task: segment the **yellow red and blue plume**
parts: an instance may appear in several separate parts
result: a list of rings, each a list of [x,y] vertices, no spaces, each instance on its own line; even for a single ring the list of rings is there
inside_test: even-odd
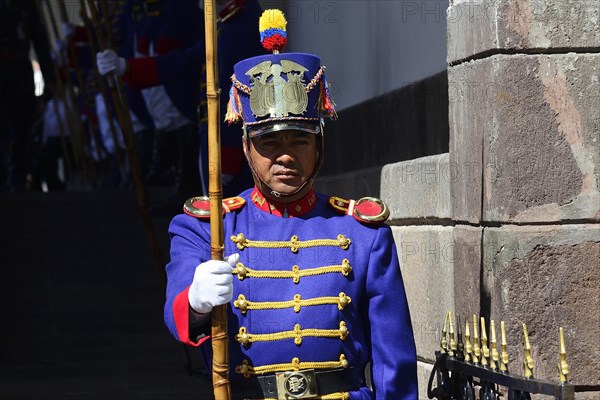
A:
[[[282,11],[277,9],[269,9],[264,11],[259,20],[259,29],[261,42],[265,50],[272,52],[278,52],[283,50],[287,42],[287,34],[286,29],[287,21]]]

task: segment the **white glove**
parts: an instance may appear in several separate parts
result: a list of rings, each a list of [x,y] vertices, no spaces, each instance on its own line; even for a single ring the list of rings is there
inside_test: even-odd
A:
[[[104,76],[108,74],[109,72],[114,71],[115,74],[120,77],[125,73],[127,67],[127,63],[125,59],[117,55],[113,50],[108,49],[101,52],[97,53],[97,60],[96,60],[99,73]]]
[[[216,306],[228,303],[232,299],[233,291],[233,279],[232,270],[239,260],[239,254],[236,253],[229,256],[227,261],[211,260],[200,264],[196,268],[193,280],[188,293],[188,298],[191,308],[198,313],[203,314],[208,313]]]

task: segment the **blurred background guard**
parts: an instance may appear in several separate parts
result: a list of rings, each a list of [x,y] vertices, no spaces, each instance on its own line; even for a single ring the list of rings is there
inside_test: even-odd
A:
[[[114,118],[114,114],[106,110],[113,107],[112,103],[106,104],[104,99],[101,93],[97,93],[94,101],[95,105],[95,111],[98,123],[98,127],[103,149],[106,155],[108,181],[104,181],[103,188],[115,188],[126,184],[127,180],[121,180],[116,162],[117,152],[123,153],[125,147],[122,133],[118,121]],[[113,129],[115,134],[111,134]]]
[[[43,191],[62,191],[66,189],[66,174],[64,150],[65,146],[69,152],[70,142],[70,138],[64,133],[69,131],[64,128],[64,121],[66,121],[66,108],[64,102],[66,100],[59,99],[51,93],[49,93],[43,96],[47,99],[43,113],[41,147],[36,165],[36,171],[35,175]]]
[[[174,183],[174,189],[166,202],[154,204],[153,209],[158,212],[180,209],[181,200],[197,193],[200,186],[198,167],[199,140],[197,126],[198,91],[200,75],[193,67],[178,64],[172,60],[160,62],[156,59],[177,50],[189,48],[203,39],[203,17],[197,1],[186,0],[145,3],[146,20],[138,32],[137,58],[123,58],[110,49],[98,54],[98,69],[102,75],[114,70],[118,75],[124,75],[125,82],[133,89],[141,90],[156,129],[152,164],[147,179],[148,185],[162,185]]]
[[[96,103],[96,97],[99,93],[98,76],[94,63],[90,40],[87,30],[81,26],[75,26],[65,22],[62,27],[65,32],[65,40],[68,44],[67,71],[71,75],[70,80],[77,89],[77,97],[80,111],[86,137],[84,141],[87,145],[87,156],[92,164],[92,170],[95,177],[92,187],[103,189],[119,187],[121,180],[118,169],[114,167],[114,154],[109,153],[101,131],[101,122]]]
[[[225,118],[229,96],[229,88],[231,84],[231,72],[236,62],[264,53],[259,41],[260,36],[255,24],[263,11],[258,0],[236,1],[216,1],[219,8],[218,23],[218,65],[219,87],[221,88],[220,111],[221,119]],[[252,174],[245,159],[240,139],[241,134],[238,127],[225,123],[221,123],[221,148],[223,197],[232,197],[253,184]],[[208,128],[205,108],[206,104],[205,84],[202,93],[202,103],[203,109],[200,127],[201,133],[201,161],[201,175],[205,192],[207,193],[209,169],[208,162]]]
[[[158,129],[164,122],[157,125],[153,165],[148,184],[155,184],[157,176],[163,178],[169,166],[165,162],[176,136],[177,175],[176,189],[165,203],[155,205],[154,212],[172,214],[181,212],[181,202],[189,197],[206,192],[208,173],[208,163],[199,161],[198,146],[204,154],[200,159],[206,160],[206,144],[198,145],[199,138],[204,142],[206,138],[204,66],[205,62],[203,17],[195,2],[186,1],[165,3],[164,15],[154,13],[148,17],[148,22],[138,35],[138,53],[149,53],[156,42],[156,57],[121,58],[112,51],[106,51],[98,54],[98,68],[101,73],[114,70],[123,75],[124,81],[133,89],[155,90],[154,95],[166,92],[172,102],[185,118],[196,121],[200,118],[200,127],[191,134],[185,127],[175,136],[164,134],[169,131]],[[219,49],[220,87],[226,88],[230,87],[230,73],[236,61],[262,53],[255,24],[262,10],[257,0],[219,1]],[[252,183],[251,173],[244,160],[239,131],[223,123],[221,133],[222,138],[223,188],[225,195],[233,194]],[[157,118],[153,98],[145,94],[149,107],[156,124]],[[225,115],[228,96],[227,90],[223,90],[221,101],[221,114]],[[192,43],[182,30],[199,34]],[[157,26],[162,25],[161,34],[156,33]],[[199,167],[202,171],[203,183],[198,175]],[[170,114],[163,112],[159,115],[163,119]],[[169,103],[157,103],[164,108]]]
[[[164,125],[165,138],[173,145],[175,165],[175,186],[166,201],[154,202],[152,210],[159,214],[181,212],[181,201],[198,193],[200,186],[198,160],[200,141],[198,131],[197,113],[199,98],[200,75],[196,69],[185,65],[184,60],[171,60],[167,62],[156,61],[158,81],[161,85],[144,89],[152,94],[147,98],[154,102],[153,115],[161,116],[160,122]],[[203,15],[197,0],[167,0],[165,4],[164,18],[153,48],[155,57],[166,56],[176,51],[183,51],[204,40]],[[155,147],[155,152],[161,152],[161,147]]]
[[[100,89],[95,97],[96,113],[98,120],[100,134],[104,147],[108,153],[109,169],[109,175],[114,177],[114,187],[125,187],[131,184],[129,163],[124,159],[125,149],[122,131],[118,119],[117,107],[113,103],[108,86],[102,79],[98,79]],[[105,24],[107,33],[106,38],[110,47],[117,49],[117,53],[132,57],[135,53],[136,42],[136,32],[144,22],[145,9],[141,0],[120,0],[101,5],[100,13],[107,12],[108,20]],[[154,124],[141,92],[130,88],[126,86],[124,89],[135,139],[135,146],[143,177],[149,173],[152,156],[152,149],[154,137]],[[87,25],[89,34],[95,35],[91,20],[86,17],[83,22]],[[92,49],[97,51],[97,45]],[[93,70],[97,75],[97,68]]]
[[[0,158],[0,191],[24,191],[27,187],[27,176],[32,170],[31,147],[33,115],[35,111],[35,101],[33,71],[30,56],[31,43],[41,67],[42,74],[47,88],[52,89],[54,78],[48,38],[45,33],[39,13],[33,0],[0,0]]]
[[[112,39],[111,45],[122,58],[133,58],[136,54],[137,40],[138,34],[147,22],[147,8],[143,0],[121,0],[109,4]],[[135,136],[136,147],[143,176],[147,177],[151,169],[155,134],[155,128],[153,119],[146,105],[145,100],[140,90],[134,90],[126,84],[124,88],[131,116],[132,125]]]

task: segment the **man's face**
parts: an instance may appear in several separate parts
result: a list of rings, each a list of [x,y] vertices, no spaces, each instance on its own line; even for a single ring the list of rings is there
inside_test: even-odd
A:
[[[317,158],[317,140],[316,135],[301,131],[289,130],[266,134],[250,140],[249,155],[254,165],[256,172],[260,179],[272,189],[283,194],[292,194],[310,178],[316,168]],[[295,201],[303,196],[311,189],[308,185],[306,188],[291,198],[280,198],[279,200]]]

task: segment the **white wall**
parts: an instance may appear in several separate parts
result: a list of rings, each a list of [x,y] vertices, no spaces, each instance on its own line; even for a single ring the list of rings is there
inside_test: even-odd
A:
[[[430,76],[446,69],[446,12],[448,0],[407,1],[403,0],[296,0],[284,1],[266,0],[261,2],[265,8],[282,8],[288,19],[288,44],[286,51],[310,52],[321,56],[323,64],[328,67],[327,77],[332,86],[333,95],[338,111],[348,107]]]

